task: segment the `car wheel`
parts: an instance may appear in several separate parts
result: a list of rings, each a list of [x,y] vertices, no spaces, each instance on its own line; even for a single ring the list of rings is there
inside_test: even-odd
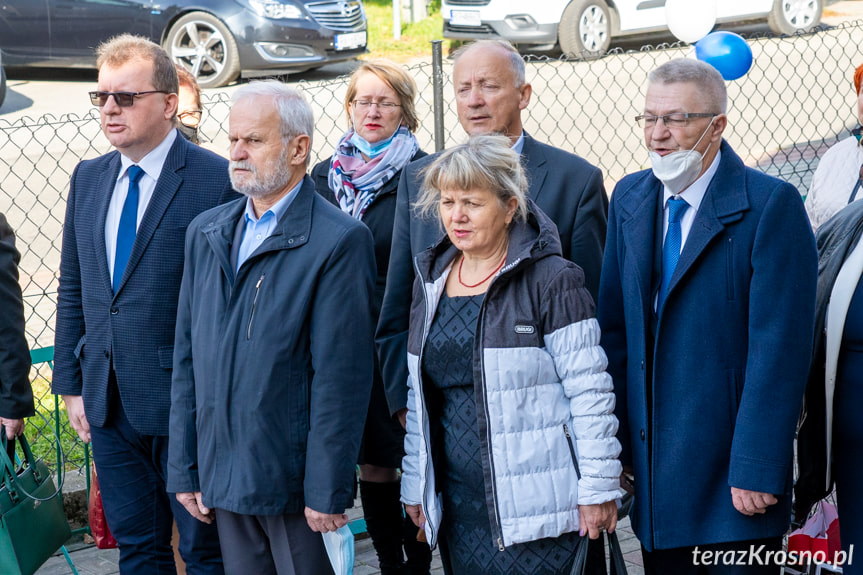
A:
[[[775,0],[773,8],[768,18],[768,25],[774,33],[791,35],[798,31],[809,30],[819,24],[822,16],[823,0]]]
[[[6,76],[4,68],[0,67],[0,106],[1,108],[5,100],[6,92]]]
[[[563,13],[559,27],[559,43],[562,51],[565,55],[572,56],[593,55],[606,51],[610,45],[611,33],[611,25],[608,6],[604,0],[572,0]]]
[[[180,17],[170,29],[165,39],[165,49],[174,61],[186,69],[195,76],[199,85],[203,88],[210,88],[223,86],[235,80],[239,74],[240,67],[236,43],[231,33],[219,19],[205,12],[193,12]]]

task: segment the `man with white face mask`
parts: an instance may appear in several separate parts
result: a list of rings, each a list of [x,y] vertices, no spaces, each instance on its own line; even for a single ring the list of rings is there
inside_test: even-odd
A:
[[[776,573],[776,563],[765,559],[766,552],[779,550],[790,519],[793,440],[811,351],[817,259],[813,238],[798,190],[784,182],[746,167],[721,135],[727,125],[725,84],[718,72],[706,63],[681,58],[658,67],[649,77],[644,113],[635,119],[643,130],[652,168],[621,179],[612,195],[599,298],[598,317],[615,387],[622,462],[634,476],[633,526],[642,546],[646,574]],[[735,560],[760,549],[761,562]],[[734,565],[714,558],[734,556]]]

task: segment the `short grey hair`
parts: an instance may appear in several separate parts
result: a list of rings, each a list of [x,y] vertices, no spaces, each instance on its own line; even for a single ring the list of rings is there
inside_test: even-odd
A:
[[[232,105],[247,97],[271,97],[280,118],[280,130],[282,139],[285,144],[297,136],[304,135],[310,137],[309,147],[310,151],[314,132],[314,117],[311,107],[301,92],[276,80],[262,80],[250,82],[240,87],[234,94],[232,98]],[[308,167],[311,153],[306,157],[306,166]]]
[[[705,101],[709,108],[708,112],[725,114],[727,109],[727,91],[725,82],[720,73],[711,65],[698,60],[682,58],[669,61],[655,69],[649,75],[648,80],[649,84],[661,84],[688,83],[695,84],[704,96]]]
[[[515,47],[508,41],[501,39],[485,39],[461,46],[452,53],[454,66],[462,56],[475,49],[492,48],[496,48],[507,52],[515,82],[515,87],[519,88],[526,83],[526,71],[524,59]]]
[[[423,171],[424,179],[419,199],[414,207],[423,218],[440,215],[439,210],[441,190],[472,190],[483,189],[492,192],[504,206],[512,197],[518,200],[514,220],[526,221],[528,212],[527,199],[528,181],[521,163],[520,155],[511,148],[511,142],[508,137],[498,134],[483,134],[470,137],[467,142],[446,150],[440,154],[434,162]]]

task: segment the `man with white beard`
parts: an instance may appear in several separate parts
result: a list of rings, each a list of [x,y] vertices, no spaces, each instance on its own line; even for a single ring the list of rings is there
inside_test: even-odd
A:
[[[314,119],[309,105],[298,92],[275,81],[251,82],[235,92],[230,118],[230,179],[235,189],[247,197],[203,213],[190,224],[186,240],[186,259],[177,320],[172,397],[168,487],[192,515],[206,523],[216,520],[227,573],[331,574],[321,534],[346,525],[345,509],[352,503],[354,471],[373,377],[373,322],[370,310],[375,268],[372,236],[367,228],[319,196],[306,173]]]

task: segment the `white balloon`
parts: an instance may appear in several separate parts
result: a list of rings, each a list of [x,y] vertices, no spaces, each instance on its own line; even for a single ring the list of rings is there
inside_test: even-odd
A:
[[[666,0],[666,21],[669,29],[675,37],[684,42],[693,43],[698,41],[711,32],[716,22],[716,0]]]

